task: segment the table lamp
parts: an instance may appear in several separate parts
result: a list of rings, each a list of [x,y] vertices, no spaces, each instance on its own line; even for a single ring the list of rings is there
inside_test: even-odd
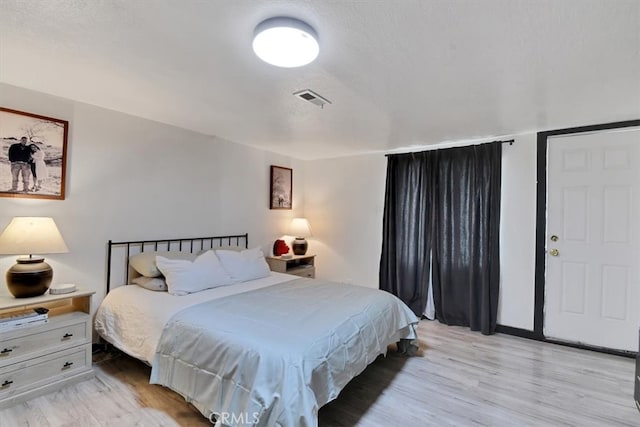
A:
[[[304,238],[312,236],[309,221],[305,218],[293,218],[290,227],[290,235],[295,236],[291,246],[292,250],[295,255],[303,255],[307,253],[308,243]]]
[[[34,254],[67,253],[68,249],[53,219],[48,217],[15,217],[0,235],[0,254],[17,255],[27,254],[16,259],[17,263],[10,268],[6,274],[7,287],[13,296],[17,298],[24,298],[42,295],[49,289],[53,275],[53,271],[50,265],[45,262],[43,256],[34,256]]]

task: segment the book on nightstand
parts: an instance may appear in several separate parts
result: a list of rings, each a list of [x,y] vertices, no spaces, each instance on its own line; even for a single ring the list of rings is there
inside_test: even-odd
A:
[[[12,330],[19,328],[40,325],[48,322],[48,309],[44,308],[35,308],[32,312],[22,313],[1,317],[0,318],[0,332]]]

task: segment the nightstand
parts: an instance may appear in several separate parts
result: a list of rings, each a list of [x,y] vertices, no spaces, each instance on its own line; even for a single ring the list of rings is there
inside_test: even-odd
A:
[[[272,271],[295,275],[297,276],[309,278],[315,278],[315,255],[294,255],[289,258],[283,258],[282,256],[276,257],[265,257],[266,260],[269,266]]]
[[[18,299],[11,296],[0,296],[0,315],[15,314],[30,312],[37,307],[49,308],[47,323],[32,326],[0,331],[0,410],[39,395],[55,391],[66,385],[93,377],[92,358],[91,297],[95,292],[79,289],[72,293],[57,295],[46,294],[38,297]]]

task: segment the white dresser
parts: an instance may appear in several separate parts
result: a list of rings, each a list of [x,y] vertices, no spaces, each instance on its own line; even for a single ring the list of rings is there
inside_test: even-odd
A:
[[[36,396],[57,390],[68,384],[93,377],[92,361],[91,297],[95,292],[79,290],[72,293],[60,295],[45,295],[31,298],[17,299],[11,296],[0,296],[0,315],[17,314],[24,312],[32,312],[35,307],[49,308],[47,323],[10,330],[0,331],[0,410]]]

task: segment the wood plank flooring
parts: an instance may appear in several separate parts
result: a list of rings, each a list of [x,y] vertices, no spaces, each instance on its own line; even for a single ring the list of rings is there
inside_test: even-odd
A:
[[[640,415],[633,401],[634,360],[502,335],[484,336],[459,327],[449,327],[435,322],[421,321],[419,328],[421,356],[407,358],[391,353],[385,358],[380,358],[344,389],[339,398],[320,409],[319,422],[320,427],[460,426],[640,426]],[[98,356],[95,364],[96,378],[0,411],[0,426],[62,426],[66,427],[107,426],[212,426],[209,422],[178,395],[162,387],[148,384],[150,368],[135,359],[117,353]]]

